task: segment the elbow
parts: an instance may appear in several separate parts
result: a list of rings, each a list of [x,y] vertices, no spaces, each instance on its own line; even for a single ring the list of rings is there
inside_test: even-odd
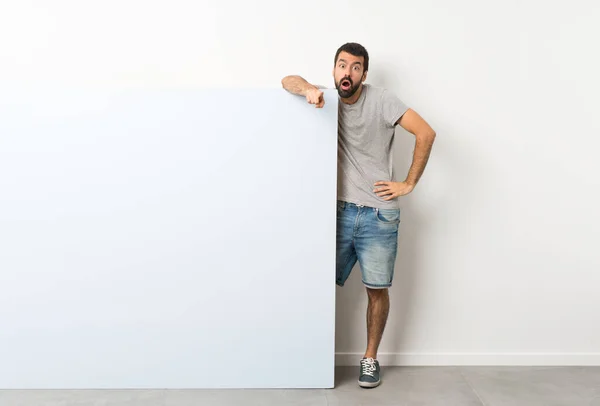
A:
[[[282,78],[281,83],[284,88],[287,88],[287,86],[291,80],[292,80],[297,76],[293,75],[289,75]]]
[[[426,136],[432,143],[435,139],[437,134],[433,128],[429,127],[427,131],[426,132]]]
[[[416,138],[428,143],[432,143],[434,142],[436,137],[436,133],[434,130],[430,129],[431,130],[424,131],[418,134]]]

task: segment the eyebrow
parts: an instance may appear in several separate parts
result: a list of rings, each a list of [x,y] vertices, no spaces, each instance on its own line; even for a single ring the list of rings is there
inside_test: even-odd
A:
[[[342,62],[349,63],[345,60],[340,58],[338,61],[338,62]],[[359,61],[357,61],[353,64],[357,64],[361,65],[363,64]]]

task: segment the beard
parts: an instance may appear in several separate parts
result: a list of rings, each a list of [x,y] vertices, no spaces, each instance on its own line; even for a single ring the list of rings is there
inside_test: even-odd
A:
[[[343,98],[349,98],[353,96],[356,92],[360,86],[360,82],[356,85],[355,85],[350,77],[344,77],[337,83],[336,84],[336,88],[338,91],[339,96]],[[342,88],[342,83],[349,83],[349,87],[347,88]]]

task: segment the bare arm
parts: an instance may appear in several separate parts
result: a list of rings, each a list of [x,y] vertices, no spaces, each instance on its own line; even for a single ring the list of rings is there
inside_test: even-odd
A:
[[[296,75],[292,75],[282,78],[282,84],[284,89],[292,93],[297,95],[306,96],[307,90],[317,89],[317,87],[311,84],[301,77]]]
[[[396,123],[401,126],[416,137],[416,141],[412,163],[405,181],[401,182],[392,182],[380,181],[375,183],[376,188],[374,192],[385,200],[391,200],[401,196],[411,193],[421,177],[427,164],[436,134],[434,130],[429,125],[420,115],[410,108]]]
[[[409,132],[415,135],[416,141],[412,163],[405,182],[413,187],[417,184],[423,173],[427,164],[436,135],[435,131],[428,124],[418,113],[410,109],[396,122]]]
[[[315,104],[315,107],[320,108],[324,105],[323,93],[318,87],[311,84],[301,77],[296,75],[292,75],[282,78],[282,85],[284,89],[293,94],[304,96],[310,104]]]

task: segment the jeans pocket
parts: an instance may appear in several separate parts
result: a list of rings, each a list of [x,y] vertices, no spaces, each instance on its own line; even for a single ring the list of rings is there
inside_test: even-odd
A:
[[[400,223],[400,209],[376,209],[375,214],[376,218],[379,223],[396,225]]]

